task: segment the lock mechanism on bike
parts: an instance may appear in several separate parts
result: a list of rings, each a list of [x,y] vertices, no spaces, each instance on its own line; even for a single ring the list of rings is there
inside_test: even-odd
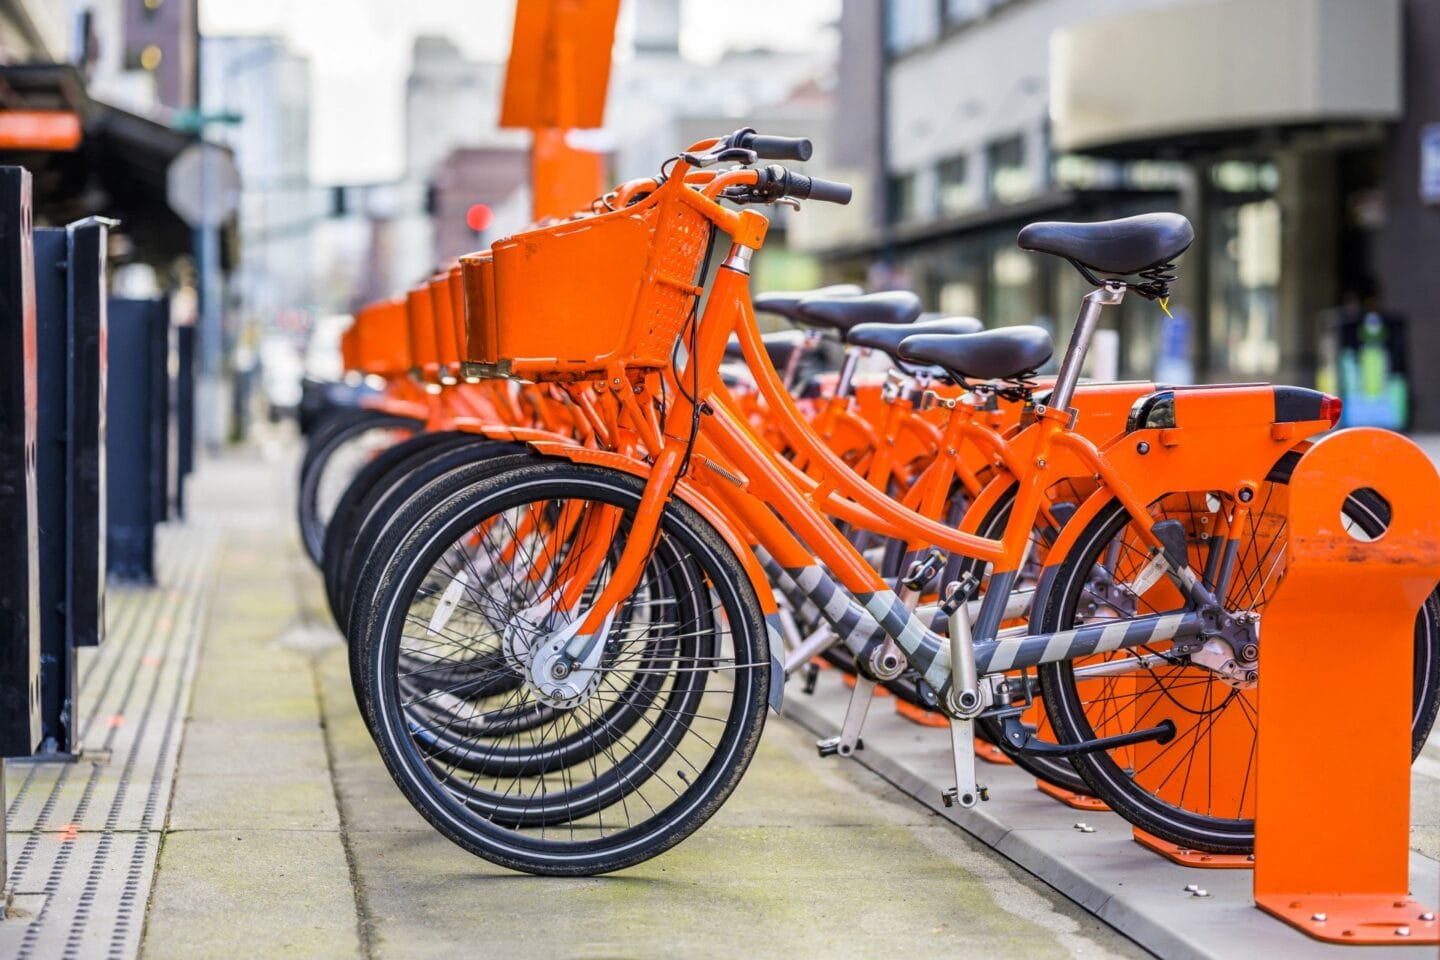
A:
[[[931,549],[927,555],[912,562],[901,582],[904,587],[918,593],[924,591],[945,566],[946,556],[938,550]]]

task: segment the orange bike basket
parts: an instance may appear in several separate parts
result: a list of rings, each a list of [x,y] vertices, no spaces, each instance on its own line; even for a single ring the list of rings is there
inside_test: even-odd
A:
[[[710,222],[678,196],[686,184],[676,178],[636,204],[617,211],[520,233],[495,243],[490,253],[461,257],[466,287],[467,325],[466,360],[491,372],[525,379],[565,381],[606,379],[619,369],[644,370],[668,367],[672,349],[690,317],[695,298],[703,289],[696,283],[711,231]]]

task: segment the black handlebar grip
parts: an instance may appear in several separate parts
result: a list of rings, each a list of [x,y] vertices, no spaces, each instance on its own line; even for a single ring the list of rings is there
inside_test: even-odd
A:
[[[807,199],[845,205],[851,201],[853,191],[851,185],[817,178],[811,178],[790,171],[787,195],[799,199]]]
[[[760,159],[774,160],[808,161],[813,153],[813,144],[809,138],[801,138],[770,136],[752,134],[742,139],[741,145],[756,152]]]

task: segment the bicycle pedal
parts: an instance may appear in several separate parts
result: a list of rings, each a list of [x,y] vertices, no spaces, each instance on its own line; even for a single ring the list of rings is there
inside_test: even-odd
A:
[[[802,693],[809,695],[813,695],[815,691],[820,671],[819,666],[813,663],[808,663],[801,668],[802,686]]]
[[[816,741],[817,752],[821,758],[833,756],[848,756],[854,752],[864,748],[863,739],[857,739],[852,750],[847,753],[843,748],[843,737],[836,736]]]
[[[961,799],[957,787],[952,787],[942,791],[941,796],[944,807],[952,807]],[[959,803],[963,807],[974,807],[977,803],[990,800],[988,788],[982,785],[977,787],[976,793],[968,803]]]

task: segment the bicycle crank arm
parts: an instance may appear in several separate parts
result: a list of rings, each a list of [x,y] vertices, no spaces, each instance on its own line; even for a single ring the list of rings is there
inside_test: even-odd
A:
[[[952,753],[956,785],[942,792],[941,797],[943,804],[948,807],[956,805],[966,809],[973,808],[978,802],[989,799],[987,787],[976,783],[974,725],[973,720],[952,718],[950,722]]]
[[[841,732],[838,736],[817,741],[816,747],[821,757],[837,755],[841,757],[849,757],[858,749],[863,749],[863,743],[860,736],[877,682],[862,675],[857,675],[855,685],[852,690]]]
[[[1040,756],[1068,756],[1131,745],[1152,740],[1161,744],[1169,742],[1175,735],[1176,729],[1172,721],[1166,720],[1154,727],[1096,739],[1078,744],[1062,744],[1038,740],[1016,715],[1010,715],[1002,721],[1003,734],[1010,747],[1018,752]]]

